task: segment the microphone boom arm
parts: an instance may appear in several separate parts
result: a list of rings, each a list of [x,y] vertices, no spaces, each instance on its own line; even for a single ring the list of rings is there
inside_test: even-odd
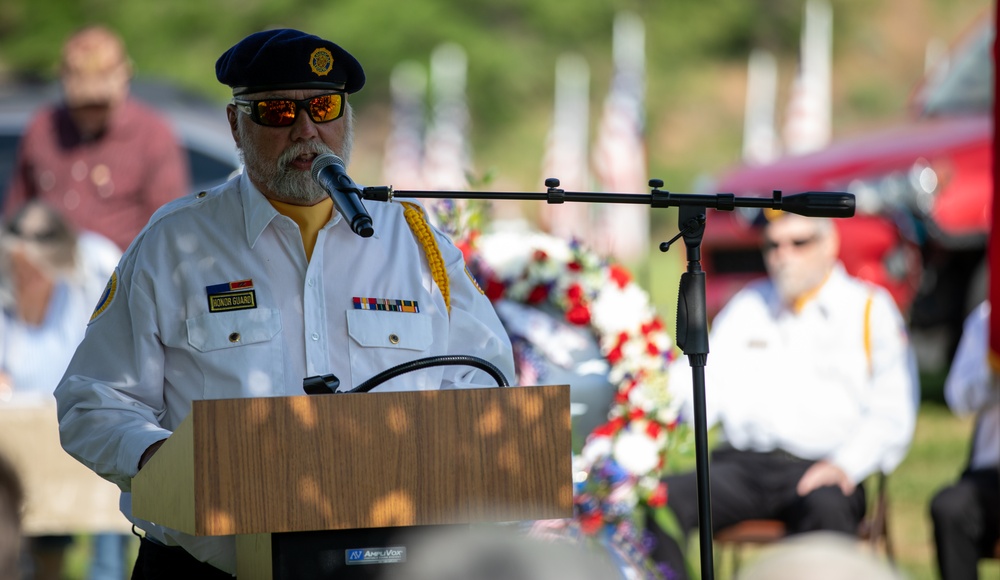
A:
[[[730,193],[709,194],[673,193],[659,189],[664,183],[659,179],[650,180],[651,194],[582,192],[568,192],[558,189],[558,179],[546,179],[547,191],[543,193],[531,192],[479,192],[394,190],[391,186],[365,187],[361,193],[362,198],[380,201],[391,201],[395,198],[506,200],[544,201],[549,204],[559,204],[567,202],[631,204],[648,205],[654,208],[673,207],[702,207],[731,212],[735,207],[743,207],[780,210],[809,217],[847,218],[855,215],[855,195],[843,192],[805,192],[784,196],[780,190],[774,190],[771,197],[736,196]]]

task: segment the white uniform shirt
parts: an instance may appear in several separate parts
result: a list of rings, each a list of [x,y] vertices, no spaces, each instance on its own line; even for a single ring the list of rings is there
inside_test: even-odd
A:
[[[721,421],[724,437],[737,449],[765,452],[780,449],[809,460],[827,459],[842,469],[856,483],[877,470],[892,471],[905,456],[914,430],[918,398],[918,380],[914,357],[900,313],[887,292],[848,276],[839,263],[817,294],[796,313],[783,306],[770,280],[756,281],[735,295],[713,321],[706,370],[706,415],[710,426]],[[693,423],[692,376],[687,357],[679,357],[670,368],[671,391],[685,400],[684,417]],[[865,311],[871,297],[869,325],[870,358],[865,345]]]
[[[945,398],[952,411],[960,415],[978,414],[976,431],[969,466],[974,469],[993,468],[1000,466],[1000,376],[993,372],[988,362],[990,304],[984,301],[965,320],[961,339],[945,383]]]
[[[428,268],[425,249],[416,241],[399,203],[368,203],[376,234],[366,239],[355,235],[338,213],[320,230],[311,261],[307,261],[298,227],[290,218],[280,215],[244,175],[201,195],[180,199],[161,208],[126,252],[109,286],[109,298],[98,305],[86,335],[56,391],[62,443],[69,453],[122,489],[122,512],[152,537],[170,545],[180,545],[200,559],[235,574],[235,554],[233,537],[197,538],[132,518],[130,490],[141,454],[149,445],[168,436],[189,413],[192,400],[205,399],[303,395],[303,378],[334,373],[341,381],[341,390],[349,389],[392,366],[422,357],[446,354],[469,354],[488,360],[513,381],[514,371],[511,344],[490,303],[466,273],[460,250],[435,231],[450,281],[451,316]],[[377,390],[414,390],[497,385],[487,373],[468,366],[445,366],[405,374],[381,385]],[[355,309],[355,298],[415,301],[419,313]],[[217,310],[209,309],[212,296]]]

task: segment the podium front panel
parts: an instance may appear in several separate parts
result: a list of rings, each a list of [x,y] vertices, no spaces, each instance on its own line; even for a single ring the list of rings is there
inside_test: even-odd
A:
[[[193,532],[200,535],[251,534],[560,518],[572,516],[571,432],[568,385],[329,395],[195,401],[190,418],[193,435]],[[139,476],[133,483],[133,494],[144,493]],[[169,519],[170,509],[156,512]],[[160,468],[157,473],[169,474],[172,470]]]

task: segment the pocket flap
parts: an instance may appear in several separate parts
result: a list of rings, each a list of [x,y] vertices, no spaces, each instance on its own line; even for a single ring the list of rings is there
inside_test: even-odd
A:
[[[204,352],[269,341],[281,331],[280,315],[276,309],[264,309],[258,308],[250,310],[210,313],[186,320],[189,344],[198,351]]]
[[[396,348],[421,351],[428,349],[433,341],[431,321],[429,315],[418,313],[403,313],[387,311],[359,310],[347,310],[348,334],[360,345],[365,347]]]

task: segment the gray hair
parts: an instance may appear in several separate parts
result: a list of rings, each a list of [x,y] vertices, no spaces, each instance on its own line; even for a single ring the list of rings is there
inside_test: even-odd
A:
[[[19,246],[23,247],[28,255],[42,268],[54,275],[71,275],[76,269],[77,234],[64,217],[56,210],[40,201],[32,200],[19,210],[4,226],[0,236],[0,255],[5,259],[9,257],[10,251]]]

